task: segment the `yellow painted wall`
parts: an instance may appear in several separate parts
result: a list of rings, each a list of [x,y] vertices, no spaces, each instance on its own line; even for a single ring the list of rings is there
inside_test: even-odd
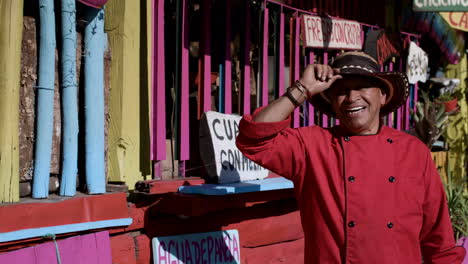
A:
[[[149,167],[149,157],[144,153],[150,153],[141,148],[149,148],[148,132],[142,130],[147,130],[149,119],[143,117],[148,116],[147,110],[141,111],[143,101],[143,108],[147,109],[147,92],[142,94],[141,91],[148,90],[147,82],[141,82],[140,78],[147,78],[147,73],[142,74],[140,63],[146,64],[146,57],[141,56],[141,45],[140,34],[145,32],[141,32],[141,7],[145,10],[145,4],[141,5],[139,1],[111,0],[106,6],[106,20],[105,29],[108,34],[110,47],[112,56],[111,61],[109,108],[108,163],[108,181],[126,182],[130,190],[134,188],[136,181],[145,179],[150,174]]]
[[[5,202],[14,202],[19,200],[19,116],[19,97],[20,75],[21,48],[23,21],[23,0],[0,0],[0,127],[0,203]]]
[[[460,109],[459,113],[456,114],[449,117],[449,123],[446,134],[445,136],[449,146],[449,168],[451,177],[455,180],[462,180],[466,181],[466,176],[465,165],[468,134],[468,109],[466,101],[465,92],[467,88],[465,80],[467,77],[467,57],[465,53],[459,64],[447,66],[445,73],[446,77],[460,79],[460,86],[459,88],[462,92],[463,97],[458,102]]]

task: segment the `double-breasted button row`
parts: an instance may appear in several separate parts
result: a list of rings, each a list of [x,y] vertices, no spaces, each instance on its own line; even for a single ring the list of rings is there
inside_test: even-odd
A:
[[[356,177],[354,176],[350,176],[347,178],[349,182],[354,182],[356,181]],[[390,183],[394,183],[396,180],[397,179],[393,176],[390,176],[388,179],[388,180]]]
[[[354,228],[356,226],[356,222],[354,221],[349,221],[347,225],[348,225],[349,228]],[[394,225],[392,222],[388,222],[387,224],[387,228],[390,229],[391,229],[395,226]]]

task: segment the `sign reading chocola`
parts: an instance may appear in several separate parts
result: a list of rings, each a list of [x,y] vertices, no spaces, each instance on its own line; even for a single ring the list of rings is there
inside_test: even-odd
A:
[[[437,12],[444,11],[452,12],[457,11],[468,11],[468,0],[414,0],[413,3],[413,10],[416,11],[423,11],[421,12],[433,11]]]
[[[241,117],[237,115],[231,115],[210,111],[204,113],[200,121],[200,154],[211,181],[219,183],[230,183],[267,178],[268,174],[268,170],[255,163],[243,155],[235,145],[236,138],[239,132],[239,125]]]
[[[358,22],[348,20],[308,15],[302,15],[302,21],[303,25],[302,30],[303,37],[306,47],[343,49],[354,50],[361,50],[362,47],[361,26]]]
[[[158,237],[153,238],[152,245],[154,264],[161,264],[184,263],[188,264],[203,263],[214,263],[223,264],[240,263],[240,250],[239,235],[237,230],[226,230],[224,231],[219,231],[204,233],[191,234],[174,236]]]

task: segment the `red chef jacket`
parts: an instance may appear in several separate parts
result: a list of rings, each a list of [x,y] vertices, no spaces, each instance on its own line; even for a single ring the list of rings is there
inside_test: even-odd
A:
[[[244,155],[266,168],[293,181],[305,238],[305,264],[335,264],[339,263],[354,264],[420,264],[423,257],[426,264],[444,264],[461,263],[465,255],[464,247],[456,247],[443,186],[428,149],[424,144],[414,137],[385,126],[376,135],[348,136],[338,127],[324,129],[317,126],[295,129],[289,128],[290,120],[272,123],[253,122],[251,115],[247,115],[240,121],[240,130],[237,140],[237,145]]]

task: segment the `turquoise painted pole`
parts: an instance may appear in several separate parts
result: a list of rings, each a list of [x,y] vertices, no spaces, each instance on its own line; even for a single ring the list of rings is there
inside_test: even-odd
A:
[[[86,175],[87,189],[90,194],[105,193],[105,188],[106,182],[105,178],[104,145],[104,52],[106,44],[104,29],[104,9],[86,8],[87,16],[86,17],[87,24],[85,30],[84,43],[85,47],[84,62],[84,89],[85,133],[85,171]]]
[[[55,55],[56,41],[55,39],[54,0],[39,0],[40,28],[40,35],[39,39],[40,43],[39,54],[39,67],[37,93],[37,120],[36,133],[33,187],[32,194],[33,198],[45,198],[48,196],[49,188],[50,164],[52,147],[53,125],[54,86],[55,74]]]
[[[62,174],[60,188],[60,195],[69,196],[74,196],[76,192],[77,162],[78,148],[78,115],[77,92],[76,61],[77,36],[76,31],[76,13],[75,0],[61,0],[62,10],[61,9],[62,26],[62,54],[61,58],[62,70],[62,108],[63,120],[62,124],[63,128],[62,142],[63,146]]]

